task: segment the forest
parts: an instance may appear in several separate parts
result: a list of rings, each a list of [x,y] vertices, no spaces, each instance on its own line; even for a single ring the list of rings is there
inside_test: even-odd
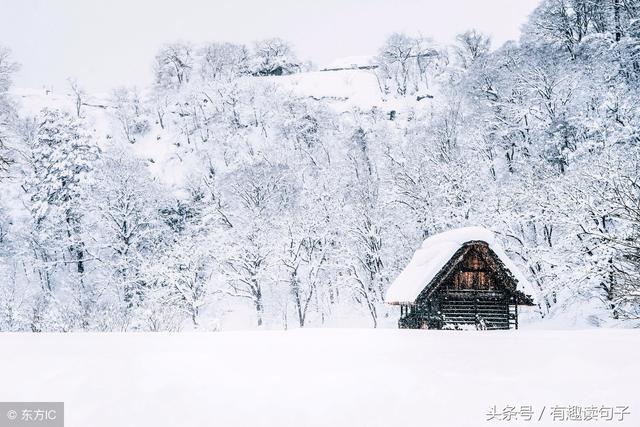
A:
[[[567,327],[640,327],[640,0],[543,0],[522,28],[520,39],[495,47],[488,36],[470,28],[448,46],[413,34],[393,33],[366,64],[328,72],[296,55],[294,45],[277,37],[245,45],[219,41],[203,44],[179,42],[167,44],[155,54],[154,79],[145,87],[117,87],[103,97],[86,91],[81,82],[70,78],[63,103],[49,105],[43,92],[41,108],[28,112],[11,84],[18,67],[8,46],[0,46],[0,331],[161,331],[320,327],[396,327],[399,310],[384,303],[385,291],[426,237],[452,228],[477,225],[492,229],[538,293],[527,323]],[[345,95],[309,96],[300,92],[305,83],[342,75],[368,89],[357,102]]]

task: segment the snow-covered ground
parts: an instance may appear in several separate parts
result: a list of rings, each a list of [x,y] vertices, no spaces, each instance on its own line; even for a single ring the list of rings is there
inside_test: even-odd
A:
[[[338,329],[279,332],[248,332],[173,334],[0,334],[0,401],[64,401],[67,427],[162,426],[336,426],[437,426],[527,425],[546,426],[569,425],[640,426],[640,357],[640,330],[454,332]],[[605,407],[630,406],[623,422],[593,421],[553,421],[551,411],[553,406],[568,407]],[[533,421],[487,421],[487,415],[495,404],[499,413],[507,406],[533,405]],[[537,422],[544,405],[545,411]]]

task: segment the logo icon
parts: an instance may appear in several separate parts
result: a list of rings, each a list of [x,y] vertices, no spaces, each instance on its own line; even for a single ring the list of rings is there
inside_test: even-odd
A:
[[[10,420],[16,420],[18,415],[16,411],[14,410],[9,410],[7,413],[7,418]]]

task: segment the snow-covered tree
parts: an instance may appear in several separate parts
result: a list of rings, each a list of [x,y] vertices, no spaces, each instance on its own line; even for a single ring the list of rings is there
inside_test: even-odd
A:
[[[204,81],[214,81],[219,80],[228,81],[250,72],[250,54],[246,46],[237,44],[227,43],[210,43],[201,48],[198,55],[200,72]]]
[[[6,171],[12,160],[8,152],[7,141],[9,137],[10,131],[9,127],[11,122],[14,118],[14,109],[8,93],[11,85],[13,73],[18,70],[18,65],[11,60],[10,50],[0,45],[0,179]]]
[[[299,71],[301,66],[300,62],[297,58],[290,44],[286,41],[280,38],[271,38],[255,42],[253,49],[252,60],[252,72],[256,75],[280,75],[291,74]]]
[[[412,95],[424,90],[429,90],[433,76],[441,71],[447,60],[446,53],[436,47],[431,40],[420,37],[415,38],[401,33],[394,33],[388,37],[384,44],[380,49],[374,61],[378,67],[376,71],[383,90],[387,93],[392,92],[401,96]]]
[[[30,148],[29,159],[32,169],[25,186],[30,195],[31,211],[34,222],[35,241],[56,245],[66,242],[70,262],[75,265],[78,274],[85,272],[85,260],[87,256],[83,239],[83,218],[86,207],[86,180],[91,178],[98,152],[97,146],[93,143],[90,135],[79,121],[66,112],[55,110],[44,110],[39,120],[37,132]]]
[[[150,125],[145,113],[145,109],[142,103],[140,95],[136,88],[130,88],[120,87],[113,90],[111,98],[113,114],[119,126],[120,130],[128,142],[135,143],[138,137],[143,136],[150,131]],[[162,124],[162,115],[158,109],[158,115]]]
[[[454,46],[454,50],[461,67],[465,69],[469,68],[477,61],[489,53],[491,46],[491,42],[490,37],[484,35],[476,30],[469,30],[456,36],[456,45]]]
[[[145,299],[146,284],[143,270],[147,264],[161,253],[167,243],[164,237],[168,230],[161,215],[159,207],[164,201],[161,188],[152,178],[146,170],[143,162],[132,158],[125,151],[115,150],[102,157],[100,164],[100,173],[96,176],[90,201],[93,217],[92,236],[98,243],[100,255],[99,260],[104,269],[105,275],[102,287],[107,288],[114,304],[122,308],[121,312],[128,314]]]
[[[175,90],[188,83],[190,80],[194,71],[195,57],[194,48],[189,44],[180,42],[164,45],[156,55],[155,60],[155,85],[167,89]]]

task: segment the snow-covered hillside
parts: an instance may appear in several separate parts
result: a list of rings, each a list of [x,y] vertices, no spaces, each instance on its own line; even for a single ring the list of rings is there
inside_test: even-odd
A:
[[[289,95],[325,105],[340,113],[356,110],[368,111],[374,108],[385,110],[397,109],[415,103],[411,100],[400,105],[396,100],[384,100],[375,75],[368,70],[351,70],[306,72],[283,76],[261,77],[246,77],[240,80],[240,85],[244,88],[251,88],[255,86],[270,86]],[[194,167],[194,163],[199,163],[201,159],[198,154],[189,149],[177,147],[175,143],[176,135],[162,128],[157,121],[150,123],[150,129],[126,149],[146,163],[147,167],[154,176],[163,183],[172,187],[178,195]],[[82,103],[82,114],[89,123],[97,142],[103,145],[119,138],[121,132],[119,124],[114,112],[116,108],[112,94],[98,93],[100,94],[83,94]],[[48,89],[14,88],[12,94],[17,103],[18,111],[25,116],[37,116],[43,108],[65,110],[71,112],[75,111],[77,98],[75,94],[66,87],[56,91]]]
[[[530,283],[535,304],[521,321],[541,327],[636,327],[640,318],[640,224],[638,183],[640,111],[638,107],[640,35],[632,8],[613,14],[591,8],[588,28],[574,28],[580,40],[566,40],[564,13],[583,14],[559,2],[543,2],[524,27],[519,41],[492,47],[490,37],[472,29],[458,35],[452,45],[443,46],[424,36],[392,33],[371,58],[346,58],[331,65],[333,71],[310,71],[315,65],[297,58],[291,44],[277,37],[252,44],[175,42],[164,45],[154,54],[152,79],[142,88],[118,87],[106,95],[86,94],[80,82],[69,81],[70,90],[8,92],[15,66],[0,66],[0,133],[4,134],[0,155],[0,329],[14,331],[159,331],[348,326],[396,327],[398,312],[384,302],[384,294],[426,239],[441,232],[475,225],[490,229],[512,269],[521,271],[520,284]]]
[[[640,333],[630,330],[453,332],[312,329],[303,331],[178,334],[1,334],[0,401],[65,401],[66,427],[152,426],[156,427],[241,426],[422,427],[426,426],[467,427],[490,425],[534,425],[538,426],[583,425],[576,421],[553,421],[563,411],[568,417],[569,407],[613,407],[629,406],[623,421],[584,421],[588,426],[635,426],[640,424],[640,394],[636,392],[640,377],[640,358],[636,357],[640,342]],[[532,405],[532,421],[487,421],[494,406],[500,415],[509,405],[519,412],[524,405]]]
[[[355,108],[369,110],[374,107],[383,107],[382,95],[376,77],[372,72],[364,70],[337,70],[335,71],[322,71],[302,73],[285,76],[270,78],[276,83],[288,88],[298,95],[320,100],[325,100],[334,108],[339,111],[349,111]]]
[[[349,70],[323,71],[311,71],[281,76],[259,77],[243,77],[244,84],[250,85],[252,81],[267,81],[299,96],[322,100],[326,100],[339,111],[348,111],[354,107],[366,110],[376,107],[382,107],[385,102],[375,75],[371,70],[353,69]],[[43,108],[61,108],[71,110],[75,108],[75,95],[68,88],[52,89],[13,88],[11,92],[18,104],[20,111],[27,114],[36,114]],[[88,111],[93,111],[92,115],[107,111],[113,107],[110,94],[98,93],[96,94],[87,94],[83,101]]]

